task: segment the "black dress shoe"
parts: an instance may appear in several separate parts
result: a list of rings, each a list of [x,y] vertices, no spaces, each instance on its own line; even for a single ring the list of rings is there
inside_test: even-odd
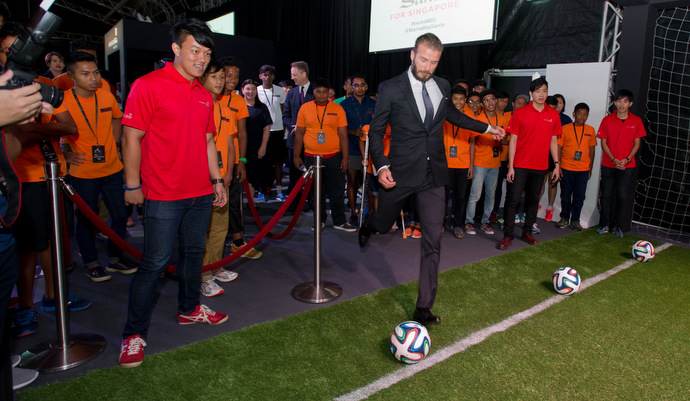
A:
[[[440,324],[441,320],[439,316],[433,315],[429,308],[416,308],[413,315],[413,319],[418,322],[424,325],[431,324]]]
[[[364,222],[359,230],[358,235],[359,247],[364,248],[367,244],[371,236],[371,232],[370,230]]]

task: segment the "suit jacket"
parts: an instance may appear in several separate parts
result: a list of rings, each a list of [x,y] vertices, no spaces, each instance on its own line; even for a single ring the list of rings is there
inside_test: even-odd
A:
[[[288,149],[294,149],[294,136],[291,132],[293,125],[296,125],[298,112],[302,105],[302,104],[312,100],[314,100],[313,89],[313,83],[309,85],[309,86],[304,96],[304,102],[300,102],[300,87],[296,86],[287,93],[284,105],[282,117],[285,128],[288,130],[287,143],[286,145]]]
[[[407,69],[403,74],[379,84],[377,103],[370,129],[370,153],[374,164],[377,168],[389,164],[393,178],[399,186],[410,187],[418,187],[424,182],[428,157],[431,167],[434,185],[441,186],[448,184],[448,168],[443,139],[443,124],[446,120],[455,125],[478,132],[485,132],[488,125],[473,119],[458,111],[449,99],[450,84],[444,79],[433,76],[443,96],[434,117],[431,129],[427,132],[415,101],[408,76]],[[391,136],[390,151],[387,157],[383,155],[383,139],[388,123],[391,127]]]

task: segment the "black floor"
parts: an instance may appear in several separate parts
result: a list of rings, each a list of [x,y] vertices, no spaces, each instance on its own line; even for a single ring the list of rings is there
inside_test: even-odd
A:
[[[373,237],[367,249],[362,251],[357,244],[357,234],[334,230],[329,217],[322,235],[322,280],[338,283],[343,289],[342,297],[331,303],[316,305],[297,301],[290,295],[294,286],[314,279],[314,238],[311,229],[313,214],[309,212],[302,214],[293,232],[283,240],[263,239],[257,248],[265,254],[258,260],[241,259],[228,268],[239,273],[239,279],[223,285],[226,293],[213,298],[202,298],[201,302],[212,308],[230,314],[229,322],[218,326],[195,325],[181,326],[177,324],[176,313],[177,282],[171,276],[160,281],[160,294],[154,311],[146,349],[148,355],[202,340],[251,325],[322,307],[417,279],[420,247],[417,239],[402,239],[400,232]],[[100,283],[91,282],[84,274],[84,268],[80,265],[68,275],[69,291],[94,302],[90,309],[71,314],[70,333],[95,333],[106,337],[107,345],[106,350],[93,360],[83,365],[63,372],[43,374],[30,386],[39,386],[80,376],[90,371],[117,366],[122,332],[126,317],[129,276],[113,275],[112,280]],[[494,247],[503,236],[496,226],[496,234],[489,236],[479,231],[477,235],[467,235],[460,241],[447,232],[442,239],[441,270],[447,270],[502,253]],[[45,341],[55,341],[57,334],[54,314],[39,312],[39,332],[13,342],[14,353],[20,353]],[[537,220],[542,231],[537,237],[541,242],[574,232],[568,228],[559,230],[553,223]],[[281,204],[275,201],[258,206],[263,221],[267,222]],[[140,250],[143,232],[138,222],[136,227],[130,228],[128,241]],[[246,235],[252,235],[259,232],[250,214],[245,211]],[[273,231],[278,233],[288,224],[290,216],[283,218]],[[517,239],[510,250],[519,249],[529,245]],[[37,280],[36,297],[42,297],[42,280]],[[105,240],[98,239],[100,248],[104,248]],[[77,254],[73,251],[75,261],[80,262]],[[414,300],[410,300],[410,314]]]

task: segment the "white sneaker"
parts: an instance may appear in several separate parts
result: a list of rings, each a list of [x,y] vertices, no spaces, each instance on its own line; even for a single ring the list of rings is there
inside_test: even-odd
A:
[[[226,283],[234,280],[238,277],[238,273],[224,269],[225,268],[219,268],[221,269],[214,270],[213,273],[213,279],[217,281]]]
[[[201,283],[201,289],[200,291],[203,296],[208,297],[213,297],[224,293],[224,289],[217,284],[213,281],[215,280],[211,279]]]

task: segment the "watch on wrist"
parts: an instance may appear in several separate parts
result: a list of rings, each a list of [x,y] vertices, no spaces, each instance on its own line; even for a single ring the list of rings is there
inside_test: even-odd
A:
[[[627,162],[630,163],[631,162],[631,158],[630,157],[626,157]]]
[[[217,179],[212,179],[210,180],[213,185],[221,183],[225,183],[224,182],[223,178],[215,178]]]

